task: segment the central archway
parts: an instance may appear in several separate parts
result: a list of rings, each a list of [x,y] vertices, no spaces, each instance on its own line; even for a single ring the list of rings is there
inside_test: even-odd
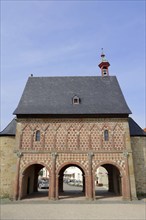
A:
[[[59,172],[58,173],[58,198],[60,199],[71,198],[84,197],[86,193],[85,180],[85,173],[82,167],[79,165],[75,163],[69,163],[71,164],[66,164],[60,168]]]

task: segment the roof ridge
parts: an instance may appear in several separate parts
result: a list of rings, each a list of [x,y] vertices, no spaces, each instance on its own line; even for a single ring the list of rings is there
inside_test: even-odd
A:
[[[94,78],[92,77],[97,78],[95,77],[100,78],[105,78],[105,77],[101,76],[92,75],[94,76],[89,75],[91,76],[31,76],[28,78]],[[106,79],[107,78],[116,77],[115,75],[111,76],[106,76]]]

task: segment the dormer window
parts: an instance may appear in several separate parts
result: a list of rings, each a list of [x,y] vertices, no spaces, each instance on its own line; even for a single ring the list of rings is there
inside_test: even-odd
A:
[[[78,96],[74,96],[73,99],[73,104],[80,104],[80,98]]]

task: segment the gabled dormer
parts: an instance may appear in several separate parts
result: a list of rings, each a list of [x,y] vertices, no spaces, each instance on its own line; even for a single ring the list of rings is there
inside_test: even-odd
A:
[[[80,104],[80,98],[76,95],[75,95],[72,100],[73,104]]]

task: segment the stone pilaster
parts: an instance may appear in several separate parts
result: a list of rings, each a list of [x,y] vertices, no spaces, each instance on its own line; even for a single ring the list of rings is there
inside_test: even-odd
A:
[[[19,183],[20,185],[19,180],[20,166],[21,157],[23,156],[23,153],[19,151],[17,151],[17,160],[16,173],[16,177],[14,185],[14,199],[17,200],[19,196]]]
[[[124,178],[123,179],[123,188],[122,186],[123,190],[123,199],[126,200],[131,200],[131,196],[130,185],[129,170],[128,161],[129,154],[128,151],[125,150],[123,153],[123,155],[125,162],[125,171],[126,173]]]
[[[56,198],[56,159],[58,154],[55,152],[54,151],[51,155],[52,167],[51,174],[49,192],[49,198],[53,200],[57,199]]]
[[[93,198],[93,193],[94,195],[93,190],[93,177],[92,164],[92,160],[94,155],[91,151],[89,154],[88,152],[88,170],[87,185],[87,198],[90,200],[94,199]]]

